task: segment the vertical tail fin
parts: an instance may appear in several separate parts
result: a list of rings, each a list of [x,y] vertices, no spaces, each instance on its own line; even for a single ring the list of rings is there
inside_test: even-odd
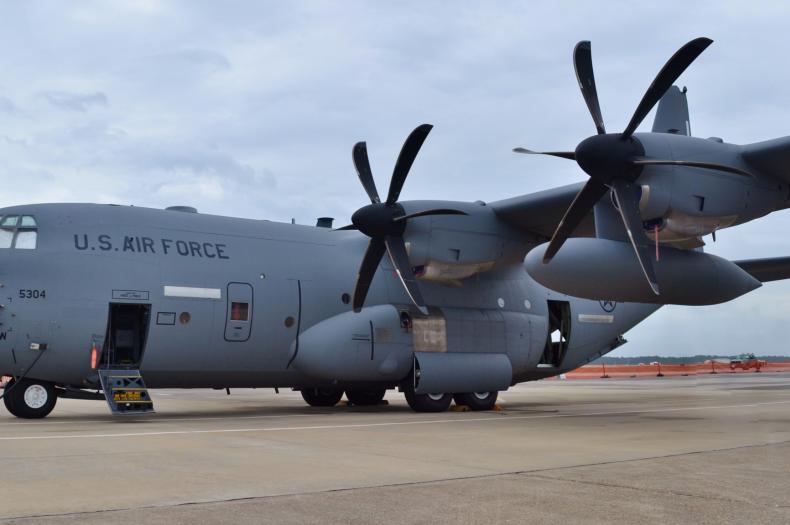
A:
[[[688,106],[686,96],[686,88],[681,89],[673,85],[663,96],[659,102],[654,121],[652,132],[659,133],[668,133],[691,136]]]

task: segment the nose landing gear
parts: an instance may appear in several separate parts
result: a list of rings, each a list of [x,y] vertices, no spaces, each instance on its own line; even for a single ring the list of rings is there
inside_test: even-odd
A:
[[[8,382],[5,387],[3,400],[8,412],[17,417],[27,419],[40,419],[45,417],[54,409],[57,399],[57,394],[52,384],[30,379],[21,379],[18,383],[14,380]]]

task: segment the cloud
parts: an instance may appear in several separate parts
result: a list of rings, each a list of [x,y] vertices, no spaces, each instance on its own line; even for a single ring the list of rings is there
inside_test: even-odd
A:
[[[88,93],[72,93],[60,91],[48,91],[40,94],[45,98],[47,102],[56,108],[69,111],[74,111],[85,112],[94,107],[106,107],[108,104],[108,99],[106,95],[100,92]]]
[[[222,54],[212,50],[204,49],[185,49],[181,50],[158,54],[149,58],[155,62],[160,62],[162,67],[178,69],[180,73],[185,69],[192,68],[209,73],[214,73],[230,69],[231,66],[229,60]]]
[[[20,113],[19,109],[10,99],[6,97],[0,96],[0,113],[7,115],[16,115]]]

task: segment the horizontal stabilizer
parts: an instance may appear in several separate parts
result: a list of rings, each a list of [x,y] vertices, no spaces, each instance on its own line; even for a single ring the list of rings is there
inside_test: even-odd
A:
[[[782,181],[790,182],[790,136],[775,139],[743,146],[741,154],[743,159],[750,165],[754,167],[761,172],[767,175]]]
[[[769,258],[734,261],[733,262],[755,278],[762,282],[767,282],[786,279],[790,279],[790,257],[780,257],[776,258]]]

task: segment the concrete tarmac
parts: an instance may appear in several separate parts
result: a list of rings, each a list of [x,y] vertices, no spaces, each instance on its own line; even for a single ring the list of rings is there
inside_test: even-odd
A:
[[[318,409],[305,406],[298,393],[265,390],[235,391],[153,391],[156,415],[130,418],[112,417],[103,402],[62,400],[48,419],[28,422],[0,412],[0,523],[378,523],[790,523],[790,376],[765,373],[628,380],[542,381],[520,385],[501,395],[503,411],[414,414],[398,392],[388,393],[389,406]]]

